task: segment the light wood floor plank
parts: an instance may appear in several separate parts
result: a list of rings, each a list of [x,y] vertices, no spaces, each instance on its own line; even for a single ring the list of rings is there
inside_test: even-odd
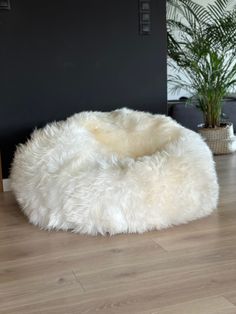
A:
[[[225,293],[224,296],[225,298],[236,306],[236,290],[232,291],[228,292],[230,293]]]
[[[199,314],[228,314],[235,313],[236,309],[234,305],[224,298],[225,297],[217,296],[219,297],[197,299],[192,301],[191,301],[179,304],[173,306],[169,306],[161,308],[158,311],[154,310],[150,310],[146,312],[141,312],[144,314]]]
[[[217,212],[206,218],[166,230],[149,232],[142,235],[120,235],[112,237],[93,237],[61,232],[47,232],[30,225],[18,207],[12,193],[0,193],[0,314],[84,314],[149,314],[236,314],[236,155],[216,156],[216,164],[221,188],[219,208]]]

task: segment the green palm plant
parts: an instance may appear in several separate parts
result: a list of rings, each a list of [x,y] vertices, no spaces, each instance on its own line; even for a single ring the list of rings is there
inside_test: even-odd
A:
[[[221,126],[221,120],[222,102],[223,98],[236,84],[236,11],[235,6],[228,10],[231,0],[215,0],[214,4],[209,4],[205,7],[190,0],[167,0],[167,23],[168,45],[168,62],[173,71],[168,80],[172,87],[172,91],[176,92],[180,89],[184,89],[191,95],[190,101],[195,103],[202,112],[204,117],[204,123],[206,128],[213,128]]]

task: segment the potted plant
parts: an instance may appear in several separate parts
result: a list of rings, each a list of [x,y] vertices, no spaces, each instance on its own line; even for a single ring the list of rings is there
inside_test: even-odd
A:
[[[177,91],[182,88],[189,93],[189,97],[188,102],[195,104],[203,112],[204,124],[199,126],[199,131],[215,154],[228,153],[236,150],[236,143],[234,135],[232,123],[228,123],[222,122],[222,108],[223,98],[233,89],[236,84],[236,11],[235,7],[228,8],[231,0],[215,0],[214,4],[209,4],[205,7],[190,0],[167,0],[167,7],[168,56],[168,63],[172,70],[172,74],[168,77],[173,91]]]

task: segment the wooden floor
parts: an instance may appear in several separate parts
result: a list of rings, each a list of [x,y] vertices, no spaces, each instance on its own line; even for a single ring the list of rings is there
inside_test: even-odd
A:
[[[160,232],[152,232],[141,235],[121,235],[110,237],[91,237],[62,232],[47,232],[30,225],[20,211],[11,193],[0,193],[0,314],[20,314],[39,313],[48,314],[99,314],[103,313],[144,314],[236,314],[236,155],[216,157],[217,168],[221,190],[219,210],[208,218]]]

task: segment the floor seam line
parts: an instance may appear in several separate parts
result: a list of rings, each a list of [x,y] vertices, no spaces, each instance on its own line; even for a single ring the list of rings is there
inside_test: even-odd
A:
[[[80,279],[79,280],[79,276],[72,270],[72,273],[77,283],[79,283],[80,286],[83,292],[87,292],[86,291]]]

